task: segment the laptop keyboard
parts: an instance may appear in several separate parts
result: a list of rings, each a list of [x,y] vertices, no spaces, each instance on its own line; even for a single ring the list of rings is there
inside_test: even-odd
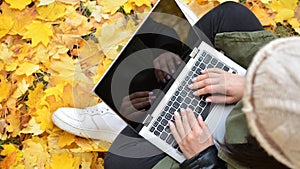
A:
[[[204,120],[210,111],[214,105],[210,103],[205,102],[206,96],[194,96],[193,93],[194,91],[189,89],[188,86],[192,83],[192,79],[197,76],[201,74],[201,71],[210,68],[217,68],[222,69],[225,71],[229,71],[230,69],[229,67],[215,58],[207,52],[203,51],[198,59],[194,64],[194,65],[188,73],[186,77],[182,80],[179,86],[169,101],[168,101],[161,114],[155,121],[152,125],[149,130],[161,139],[167,143],[171,145],[180,152],[182,153],[170,130],[168,125],[168,121],[175,122],[174,117],[174,111],[180,112],[180,108],[190,108],[195,114],[195,116],[201,115]],[[237,73],[234,70],[233,73]]]

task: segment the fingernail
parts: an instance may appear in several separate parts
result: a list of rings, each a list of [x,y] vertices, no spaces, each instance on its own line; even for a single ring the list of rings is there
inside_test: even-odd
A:
[[[176,116],[179,116],[179,113],[177,111],[173,114]]]
[[[194,94],[192,95],[197,95],[197,91],[196,91],[192,93]]]
[[[171,121],[168,121],[169,126],[171,126],[175,124]]]
[[[202,70],[201,73],[205,73],[205,70]]]
[[[170,80],[171,78],[171,76],[169,75],[167,75],[167,80]]]
[[[167,80],[163,79],[163,83],[166,83],[166,81]]]
[[[171,70],[172,74],[175,73],[175,70],[173,69]]]
[[[153,92],[150,92],[147,94],[152,95],[153,95]]]
[[[202,122],[203,120],[203,119],[201,115],[199,115],[198,117]]]
[[[181,61],[177,61],[177,65],[180,65],[181,63]]]
[[[212,102],[212,99],[208,98],[207,97],[205,101],[208,102]]]
[[[188,86],[190,89],[194,86],[192,84]]]
[[[185,109],[184,108],[180,108],[180,112],[184,111]]]
[[[196,77],[192,79],[192,82],[194,82],[198,79]]]
[[[150,96],[150,100],[151,98],[152,100],[157,98],[155,97],[157,96]]]

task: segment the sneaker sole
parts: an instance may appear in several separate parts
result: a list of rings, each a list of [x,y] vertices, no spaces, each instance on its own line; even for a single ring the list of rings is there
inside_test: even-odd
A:
[[[104,140],[110,142],[112,142],[119,133],[117,132],[108,131],[104,130],[92,130],[77,128],[73,126],[66,123],[55,115],[55,112],[52,117],[52,120],[55,125],[61,129],[67,132],[81,137],[93,139],[98,140]]]

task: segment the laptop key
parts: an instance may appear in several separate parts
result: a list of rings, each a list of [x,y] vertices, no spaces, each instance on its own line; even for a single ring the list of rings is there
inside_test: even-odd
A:
[[[165,117],[168,121],[169,120],[172,118],[172,115],[168,113],[167,113]]]
[[[150,132],[152,132],[156,129],[153,127],[152,127],[150,128]]]
[[[223,68],[224,71],[229,71],[229,67],[225,66]]]
[[[200,75],[202,70],[201,69],[197,69],[196,72],[199,76]]]
[[[172,131],[170,129],[168,125],[165,129],[166,132],[169,133]]]
[[[174,112],[177,110],[172,107],[169,111],[169,113],[174,114]]]
[[[166,119],[163,119],[161,122],[162,125],[165,126],[169,123],[168,122]]]
[[[167,138],[168,134],[166,132],[162,132],[162,134],[160,136],[161,139],[164,140]]]
[[[211,55],[207,54],[203,61],[203,62],[207,64],[211,61],[212,57]]]
[[[201,63],[199,67],[203,70],[206,68],[205,64]]]
[[[212,65],[216,65],[218,61],[217,59],[213,58],[211,62]]]
[[[174,141],[172,144],[172,148],[173,146],[176,150],[179,146],[175,140]]]
[[[162,125],[158,125],[157,130],[161,132],[163,131],[164,127]]]
[[[166,141],[169,145],[170,144],[174,141],[174,138],[172,134],[171,134],[167,137]]]
[[[194,99],[193,100],[191,103],[193,106],[197,106],[198,105],[198,101]]]
[[[187,104],[186,103],[182,103],[181,108],[186,109],[187,108]]]
[[[191,99],[187,97],[187,99],[186,97],[184,101],[187,105],[188,104],[191,102]]]
[[[160,131],[159,133],[156,129],[156,131],[154,131],[154,133],[157,137],[158,136],[160,135]]]
[[[181,94],[182,97],[184,97],[188,94],[187,93],[186,91],[182,91]]]
[[[157,119],[158,123],[159,122],[163,119],[162,118],[160,115]]]
[[[184,99],[180,96],[177,96],[179,97],[175,100],[178,101],[180,104],[183,100]]]
[[[202,112],[201,115],[204,120],[206,119],[210,111],[213,107],[214,105],[210,103],[209,102]]]
[[[218,63],[216,66],[216,68],[222,69],[224,65],[223,63],[219,62]]]
[[[181,153],[183,153],[181,149],[180,148],[179,146],[177,150]]]
[[[215,67],[211,64],[208,64],[207,68],[210,69],[208,68],[213,68]]]
[[[178,102],[174,102],[173,105],[173,106],[176,110],[180,105]]]

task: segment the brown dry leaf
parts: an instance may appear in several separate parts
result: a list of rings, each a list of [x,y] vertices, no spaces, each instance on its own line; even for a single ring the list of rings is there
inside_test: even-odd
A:
[[[254,2],[250,3],[252,4],[248,3],[246,5],[256,16],[260,21],[261,22],[263,26],[276,26],[276,24],[274,20],[274,18],[273,18],[268,14],[266,10],[259,6],[257,3]]]

